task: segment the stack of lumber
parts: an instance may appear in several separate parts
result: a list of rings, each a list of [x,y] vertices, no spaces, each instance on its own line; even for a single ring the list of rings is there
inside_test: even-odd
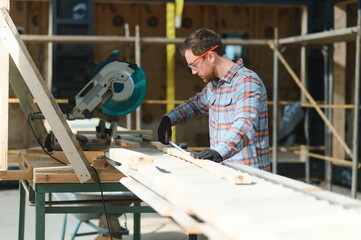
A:
[[[223,165],[206,160],[198,160],[181,153],[170,147],[163,147],[158,144],[157,148],[153,146],[139,148],[134,151],[120,148],[110,149],[108,157],[120,163],[116,168],[125,175],[120,181],[136,195],[148,204],[162,216],[170,217],[184,229],[188,234],[204,234],[210,239],[275,239],[280,240],[315,239],[319,240],[346,239],[361,239],[361,234],[359,230],[361,221],[361,201],[342,196],[336,197],[337,201],[327,201],[328,192],[316,187],[255,169],[248,168],[248,172],[235,170]]]

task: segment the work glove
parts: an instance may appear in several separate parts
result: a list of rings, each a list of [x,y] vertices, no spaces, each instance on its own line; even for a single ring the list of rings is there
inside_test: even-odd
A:
[[[159,141],[163,144],[169,144],[169,139],[170,141],[172,133],[171,126],[171,121],[169,117],[167,116],[163,116],[161,119],[158,129],[158,141]]]
[[[197,159],[206,159],[219,163],[223,161],[222,157],[216,150],[210,149],[206,149],[198,153],[192,153],[192,156]]]

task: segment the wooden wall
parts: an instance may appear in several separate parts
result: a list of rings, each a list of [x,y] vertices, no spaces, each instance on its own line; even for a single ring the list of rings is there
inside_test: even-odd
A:
[[[300,34],[301,11],[298,7],[276,6],[213,4],[202,5],[198,4],[186,4],[183,13],[183,26],[176,30],[177,37],[185,37],[192,31],[202,27],[212,28],[219,33],[237,31],[247,32],[250,39],[272,39],[274,28],[278,27],[279,37],[293,36]],[[134,37],[136,24],[140,26],[140,35],[144,36],[165,37],[165,4],[155,3],[133,3],[98,2],[94,3],[94,35],[116,35],[125,36],[124,23],[129,24],[130,35]],[[146,99],[166,99],[166,56],[165,45],[148,43],[141,46],[141,64],[146,74],[148,87]],[[26,34],[48,34],[49,2],[23,1],[11,1],[11,15],[17,26],[22,26]],[[268,46],[251,46],[247,48],[246,66],[259,74],[264,81],[268,90],[269,100],[272,100],[273,53]],[[204,86],[202,81],[197,77],[192,75],[186,64],[185,60],[178,53],[179,46],[177,46],[177,55],[175,61],[176,67],[176,100],[184,100],[192,96]],[[177,142],[186,142],[191,146],[208,146],[208,123],[206,118],[200,118],[177,128]],[[135,61],[133,44],[124,43],[102,44],[95,44],[95,61],[102,60],[117,48],[121,51],[121,60]],[[18,105],[11,104],[10,114],[16,118],[16,123],[10,123],[10,148],[20,148],[27,147],[30,143],[30,137],[20,137],[20,133],[15,131],[20,125],[22,129],[27,129],[25,120],[21,118]],[[165,105],[142,104],[142,129],[153,129],[155,138],[160,117],[165,113]],[[299,100],[299,90],[284,69],[280,69],[280,100]],[[46,74],[46,67],[47,57],[44,44],[27,44],[29,50],[42,74]],[[287,60],[299,75],[299,48],[294,49],[288,49],[285,53]],[[120,125],[125,126],[125,118],[119,118]]]

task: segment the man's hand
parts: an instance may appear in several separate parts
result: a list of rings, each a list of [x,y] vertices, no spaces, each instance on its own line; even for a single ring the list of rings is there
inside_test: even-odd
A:
[[[206,149],[202,151],[201,152],[192,154],[193,157],[197,159],[208,159],[212,161],[216,162],[218,163],[223,161],[222,157],[216,150],[210,149]]]
[[[159,141],[163,144],[169,144],[169,139],[170,141],[172,133],[171,126],[171,121],[169,117],[167,116],[163,116],[161,119],[158,129],[158,141]]]

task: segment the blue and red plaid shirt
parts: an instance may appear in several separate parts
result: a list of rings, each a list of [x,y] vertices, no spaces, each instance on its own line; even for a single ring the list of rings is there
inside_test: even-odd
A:
[[[269,151],[268,121],[267,104],[267,91],[262,81],[258,75],[244,66],[242,59],[239,59],[219,81],[210,81],[203,90],[191,98],[168,113],[167,116],[171,119],[172,125],[182,124],[188,119],[204,114],[209,114],[209,124],[210,148],[215,150],[227,161],[233,161],[265,170],[270,170]]]

